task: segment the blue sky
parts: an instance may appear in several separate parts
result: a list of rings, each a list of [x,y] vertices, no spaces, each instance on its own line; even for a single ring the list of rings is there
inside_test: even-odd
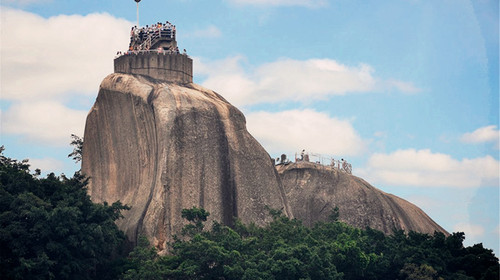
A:
[[[488,0],[424,1],[416,0],[372,1],[318,0],[233,0],[211,1],[181,0],[143,0],[140,4],[140,25],[169,20],[177,25],[178,44],[194,59],[195,82],[216,91],[245,113],[249,130],[274,158],[285,152],[292,158],[295,152],[302,150],[346,159],[353,164],[353,173],[381,189],[415,203],[448,231],[465,231],[468,245],[481,242],[498,254],[500,233],[499,212],[499,1]],[[41,0],[1,0],[1,144],[6,146],[6,155],[20,159],[29,158],[33,166],[48,172],[71,174],[80,167],[65,157],[71,152],[70,133],[82,135],[86,115],[96,98],[100,81],[112,71],[115,52],[127,49],[129,29],[136,22],[136,6],[133,0],[81,1]]]

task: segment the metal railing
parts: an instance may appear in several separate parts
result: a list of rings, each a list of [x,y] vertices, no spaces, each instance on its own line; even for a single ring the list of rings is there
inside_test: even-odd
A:
[[[150,31],[141,31],[142,33],[134,33],[131,37],[131,46],[138,45],[140,46],[136,47],[140,50],[148,50],[155,44],[159,41],[167,39],[168,40],[175,40],[175,34],[176,32],[174,28],[170,27],[156,27]]]
[[[159,49],[156,49],[152,50],[135,50],[123,52],[120,51],[116,53],[115,59],[126,55],[133,55],[152,54],[161,54],[166,55],[177,54],[185,56],[189,58],[190,56],[185,53],[181,53],[177,51],[167,50]]]
[[[342,158],[342,159],[338,160],[332,157],[323,155],[318,153],[312,153],[303,151],[299,153],[295,153],[295,162],[305,161],[306,162],[310,162],[316,164],[333,169],[339,170],[347,173],[352,175],[352,165]]]

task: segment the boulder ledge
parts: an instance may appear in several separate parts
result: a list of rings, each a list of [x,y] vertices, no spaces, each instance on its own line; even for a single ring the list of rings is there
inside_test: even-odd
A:
[[[384,192],[372,186],[363,179],[323,165],[303,161],[284,165],[278,165],[277,168],[283,183],[289,204],[295,218],[302,220],[305,225],[310,226],[319,221],[327,221],[335,206],[339,208],[339,220],[355,227],[363,229],[367,227],[379,230],[387,234],[392,234],[394,229],[432,234],[436,231],[448,234],[445,230],[436,223],[417,206],[401,198]]]

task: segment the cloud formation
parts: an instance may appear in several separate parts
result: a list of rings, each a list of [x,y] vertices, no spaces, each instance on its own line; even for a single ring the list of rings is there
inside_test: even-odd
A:
[[[1,118],[2,122],[1,131],[2,135],[10,134],[17,135],[21,135],[29,141],[40,141],[46,144],[57,146],[67,146],[70,141],[71,134],[83,135],[85,120],[88,111],[70,109],[58,102],[52,101],[39,101],[41,102],[17,103],[11,106],[8,111],[1,111]]]
[[[328,4],[328,0],[230,0],[228,1],[237,4],[249,5],[258,6],[298,6],[310,8],[316,8],[324,6]]]
[[[2,124],[1,131],[2,135],[19,135],[30,141],[39,141],[53,145],[67,145],[72,132],[83,136],[83,128],[88,107],[83,111],[69,108],[64,103],[76,103],[85,99],[92,99],[97,93],[100,81],[107,75],[113,72],[112,60],[117,50],[121,50],[128,45],[130,23],[107,14],[90,14],[86,16],[74,15],[63,15],[52,17],[47,19],[28,12],[2,7],[1,12],[1,70],[0,83],[1,99],[11,101],[10,105],[1,112]]]
[[[348,66],[331,59],[319,59],[297,60],[286,58],[260,65],[249,73],[243,69],[243,64],[247,61],[241,56],[234,56],[223,60],[206,63],[200,59],[196,59],[195,75],[206,77],[202,84],[219,92],[235,105],[240,106],[287,101],[307,102],[311,100],[322,100],[330,96],[364,92],[378,92],[392,90],[396,90],[407,93],[417,92],[418,88],[407,82],[399,81],[393,79],[385,80],[375,77],[373,68],[365,63],[357,66]]]
[[[83,94],[94,95],[100,82],[105,76],[113,71],[112,60],[117,50],[123,50],[128,44],[130,23],[124,20],[115,18],[108,14],[90,14],[86,16],[74,15],[62,15],[46,19],[31,13],[3,7],[1,11],[1,31],[2,35],[1,52],[2,60],[1,83],[2,99],[17,100],[29,100],[59,97],[63,95]]]
[[[461,138],[462,142],[469,143],[494,143],[498,150],[500,139],[500,131],[498,130],[496,125],[491,125],[479,128],[474,131],[469,133],[465,133]]]
[[[465,188],[469,187],[490,186],[498,187],[500,165],[499,161],[490,156],[487,156],[478,158],[457,160],[446,154],[434,153],[427,149],[421,150],[408,149],[404,150],[398,150],[389,154],[375,153],[369,157],[366,167],[355,171],[355,173],[373,183],[384,184],[396,186],[418,186],[427,187],[440,186]]]
[[[337,157],[340,156],[350,156],[359,155],[365,147],[365,143],[358,134],[349,121],[329,117],[327,114],[316,112],[312,110],[291,110],[276,113],[266,112],[255,112],[247,114],[247,126],[249,131],[264,147],[270,154],[280,154],[285,153],[291,156],[295,153],[305,149],[309,152],[313,152]]]

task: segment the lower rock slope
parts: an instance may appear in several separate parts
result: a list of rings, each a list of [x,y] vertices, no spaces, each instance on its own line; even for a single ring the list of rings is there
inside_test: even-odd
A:
[[[339,208],[339,220],[356,227],[361,228],[371,227],[390,235],[394,229],[402,229],[406,231],[414,231],[432,234],[436,231],[448,234],[445,230],[436,223],[417,206],[401,198],[384,192],[372,186],[363,179],[324,165],[302,161],[285,165],[278,165],[277,169],[283,183],[287,198],[295,218],[302,220],[305,225],[311,226],[318,221],[327,221],[335,206]]]

